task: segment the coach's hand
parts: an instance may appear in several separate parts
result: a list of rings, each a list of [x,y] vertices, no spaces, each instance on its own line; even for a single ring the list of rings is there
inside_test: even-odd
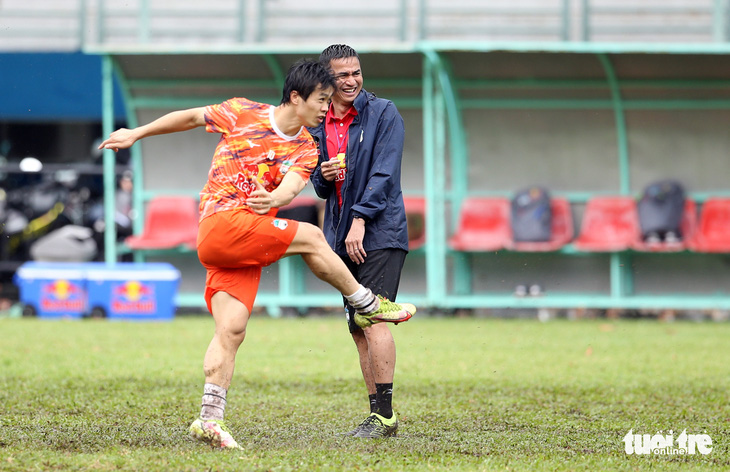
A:
[[[357,264],[360,264],[364,262],[367,255],[362,244],[365,233],[365,221],[361,218],[353,218],[353,221],[351,227],[345,240],[345,244],[348,255],[351,260]]]
[[[340,162],[336,157],[322,163],[320,166],[320,170],[324,179],[328,181],[333,181],[336,177],[340,169]]]
[[[263,185],[256,179],[254,179],[254,183],[257,189],[250,193],[245,203],[257,214],[264,215],[268,213],[274,205],[274,199],[271,193],[267,191]]]

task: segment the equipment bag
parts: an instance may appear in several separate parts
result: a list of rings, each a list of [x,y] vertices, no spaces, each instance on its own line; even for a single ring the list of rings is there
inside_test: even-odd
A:
[[[676,180],[662,180],[650,184],[646,187],[638,204],[638,214],[642,237],[646,240],[660,238],[658,239],[681,238],[680,228],[685,202],[685,192],[683,186]]]
[[[552,213],[550,204],[551,200],[549,193],[545,188],[534,186],[518,191],[511,201],[511,223],[513,234],[513,240],[517,242],[545,242],[551,240]]]

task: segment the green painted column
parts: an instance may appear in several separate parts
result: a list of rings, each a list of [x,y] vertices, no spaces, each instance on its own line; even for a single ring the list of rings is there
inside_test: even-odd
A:
[[[438,257],[437,239],[439,221],[443,222],[443,216],[438,214],[435,209],[436,180],[435,175],[436,161],[435,138],[435,119],[434,74],[433,65],[430,60],[425,60],[423,76],[423,117],[424,161],[424,195],[426,203],[426,219],[425,223],[427,239],[425,247],[426,259],[426,302],[429,306],[433,306],[443,294],[444,290],[443,274],[445,267]]]
[[[624,108],[618,79],[612,64],[606,54],[598,54],[598,58],[605,72],[611,94],[617,136],[619,181],[620,195],[630,195],[631,191],[629,150]],[[610,262],[611,296],[620,299],[633,294],[633,281],[632,260],[631,254],[627,252],[611,253]]]
[[[450,65],[443,55],[424,46],[423,51],[426,63],[430,63],[430,72],[433,76],[431,85],[433,93],[432,102],[429,106],[433,109],[433,127],[424,129],[424,134],[434,132],[434,177],[435,193],[432,201],[434,208],[432,213],[438,217],[438,221],[431,229],[435,247],[433,254],[439,262],[443,276],[438,282],[443,291],[438,300],[443,300],[446,295],[447,243],[450,228],[455,228],[458,220],[458,214],[462,201],[468,193],[469,158],[462,118],[462,107],[456,91]],[[471,293],[471,272],[470,255],[462,253],[453,253],[454,267],[453,275],[454,289],[458,294]],[[451,219],[446,220],[447,194],[451,210]],[[448,162],[451,179],[448,189],[445,176]],[[448,129],[448,160],[446,156],[447,146],[446,133]],[[426,103],[424,97],[424,114],[426,109]]]
[[[105,149],[103,153],[104,210],[105,214],[105,230],[104,234],[105,252],[105,261],[109,264],[116,264],[117,254],[116,248],[115,205],[115,194],[116,186],[115,171],[116,157],[113,150]],[[113,71],[112,58],[108,55],[104,55],[102,59],[102,118],[103,136],[107,138],[113,130],[114,120],[113,77]]]
[[[136,216],[133,222],[133,233],[138,234],[142,233],[144,225],[144,182],[141,144],[135,144],[130,149],[130,166],[133,173],[132,207]],[[117,61],[112,59],[114,68],[114,75],[118,82],[122,94],[126,118],[127,121],[126,126],[131,129],[139,126],[138,114],[138,108],[131,92],[132,85],[125,75]],[[132,256],[135,262],[145,262],[145,254],[141,251],[135,251]]]

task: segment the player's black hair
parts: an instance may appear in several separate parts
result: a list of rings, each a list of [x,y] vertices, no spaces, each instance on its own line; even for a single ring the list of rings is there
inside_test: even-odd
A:
[[[335,59],[343,59],[353,57],[357,58],[359,61],[359,54],[351,47],[344,44],[332,44],[322,51],[319,57],[319,62],[330,71],[330,62]]]
[[[305,100],[320,86],[325,89],[330,87],[335,88],[335,82],[327,69],[318,62],[307,59],[300,59],[289,68],[285,82],[281,104],[286,104],[290,102],[290,96],[293,91],[297,91],[301,97]]]

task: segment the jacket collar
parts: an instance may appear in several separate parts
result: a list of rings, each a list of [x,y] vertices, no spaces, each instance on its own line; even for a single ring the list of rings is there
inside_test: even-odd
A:
[[[353,105],[359,116],[361,113],[365,106],[367,101],[369,100],[372,94],[368,93],[363,87],[353,103]]]

